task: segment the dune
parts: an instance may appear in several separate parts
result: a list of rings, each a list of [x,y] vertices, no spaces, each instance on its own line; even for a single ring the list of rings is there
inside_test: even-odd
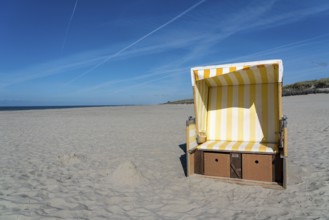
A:
[[[141,173],[136,166],[132,161],[128,161],[121,163],[114,171],[110,176],[109,181],[115,186],[120,187],[119,190],[122,187],[134,187],[140,184],[144,181],[144,179]]]
[[[185,121],[189,115],[193,115],[193,105],[167,105],[60,109],[17,111],[0,111],[0,219],[220,219],[328,219],[329,213],[329,94],[283,97],[283,111],[288,117],[289,147],[289,175],[288,188],[284,190],[276,190],[256,186],[226,183],[219,180],[198,176],[186,177],[184,172],[185,156]]]

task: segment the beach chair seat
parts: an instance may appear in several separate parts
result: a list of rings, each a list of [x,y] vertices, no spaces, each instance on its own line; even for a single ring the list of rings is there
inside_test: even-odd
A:
[[[223,152],[230,152],[251,153],[261,153],[274,154],[278,152],[278,146],[277,144],[269,143],[249,142],[229,141],[208,141],[198,146],[197,147],[198,150],[206,151]]]

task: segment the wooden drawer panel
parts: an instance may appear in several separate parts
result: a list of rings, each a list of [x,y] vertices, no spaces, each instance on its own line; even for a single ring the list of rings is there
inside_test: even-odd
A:
[[[225,177],[230,177],[230,154],[221,153],[209,152],[204,152],[204,175],[214,176]]]
[[[242,157],[242,173],[243,179],[254,180],[270,182],[274,181],[273,180],[273,155],[248,154],[243,154]]]

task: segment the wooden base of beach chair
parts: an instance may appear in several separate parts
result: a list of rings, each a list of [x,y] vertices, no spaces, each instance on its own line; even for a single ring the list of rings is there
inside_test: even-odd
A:
[[[282,168],[283,173],[282,177],[284,178],[282,180],[283,186],[286,190],[288,183],[288,167],[287,167],[288,165],[287,158],[283,158],[282,160],[283,164],[283,170]]]
[[[281,190],[285,189],[282,184],[283,183],[271,182],[267,182],[251,180],[242,179],[230,178],[213,176],[209,176],[197,174],[193,174],[196,176],[197,176],[214,179],[224,182],[228,183],[232,183],[240,185],[245,185],[260,186],[264,188],[274,189],[278,189]]]
[[[204,175],[212,176],[225,177],[230,177],[230,154],[226,153],[205,152],[204,152]]]
[[[203,174],[203,152],[201,151],[196,150],[192,152],[187,152],[187,176],[189,176],[193,174]]]
[[[242,177],[242,154],[240,153],[230,153],[230,178],[234,178],[241,179]]]
[[[282,158],[277,154],[244,153],[226,152],[210,152],[197,150],[190,154],[189,169],[189,175],[194,174],[201,174],[210,177],[218,177],[223,178],[227,181],[229,180],[234,182],[239,181],[250,183],[262,183],[277,186],[277,185],[286,188],[285,175],[286,158]]]
[[[273,155],[250,154],[243,154],[242,157],[242,167],[243,179],[254,180],[259,181],[270,182],[274,182],[275,180],[275,156]]]

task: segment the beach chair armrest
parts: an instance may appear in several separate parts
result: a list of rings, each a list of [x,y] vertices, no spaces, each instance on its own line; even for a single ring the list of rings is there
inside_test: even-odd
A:
[[[188,120],[186,120],[186,126],[193,125],[195,125],[195,117],[194,119],[191,115],[190,117],[189,115]]]
[[[186,122],[186,151],[191,153],[195,151],[197,147],[197,135],[196,131],[195,118],[194,118],[190,116]]]
[[[198,171],[194,169],[196,168],[195,167],[198,163],[198,159],[197,154],[198,156],[197,146],[198,148],[197,139],[197,134],[196,129],[195,118],[194,118],[190,116],[186,122],[186,152],[187,172],[187,176],[189,176]]]

